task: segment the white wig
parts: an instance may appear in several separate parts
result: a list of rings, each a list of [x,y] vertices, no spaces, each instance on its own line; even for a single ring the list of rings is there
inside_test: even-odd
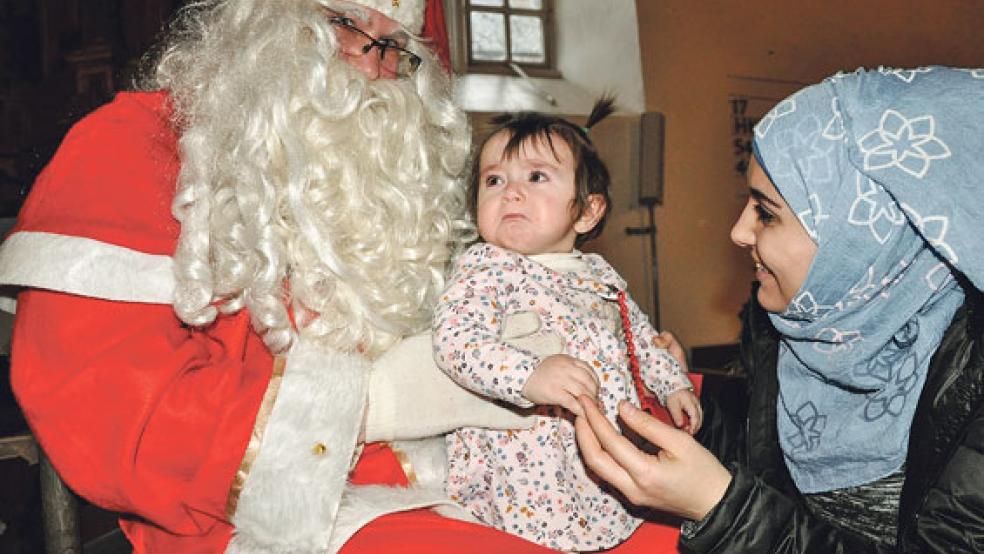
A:
[[[398,337],[427,327],[454,251],[474,235],[465,215],[463,187],[459,181],[471,138],[465,114],[452,103],[449,81],[432,52],[415,42],[410,46],[424,61],[412,79],[370,81],[336,56],[337,42],[318,1],[312,0],[202,0],[184,8],[159,59],[151,86],[171,91],[180,130],[181,169],[172,212],[182,225],[175,260],[177,284],[175,311],[186,324],[209,325],[220,311],[230,313],[246,307],[257,330],[274,353],[284,351],[295,338],[289,307],[300,335],[342,350],[378,355]]]

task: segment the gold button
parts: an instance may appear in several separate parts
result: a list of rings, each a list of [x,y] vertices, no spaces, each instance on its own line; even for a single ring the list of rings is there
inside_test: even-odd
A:
[[[313,454],[318,455],[318,456],[323,455],[327,452],[327,448],[325,444],[318,442],[320,443],[316,443],[312,449]]]

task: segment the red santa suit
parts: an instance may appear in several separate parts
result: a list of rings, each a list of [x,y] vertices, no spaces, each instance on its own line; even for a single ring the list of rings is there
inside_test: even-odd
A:
[[[345,547],[342,552],[458,552],[543,552],[541,547],[491,529],[417,508],[450,504],[440,486],[393,489],[377,485],[408,486],[407,461],[382,444],[369,445],[358,457],[357,434],[364,416],[369,363],[360,356],[318,348],[299,341],[286,356],[274,357],[251,327],[246,311],[221,316],[206,328],[190,328],[177,318],[171,306],[174,285],[172,259],[180,229],[170,210],[179,168],[177,138],[166,93],[124,93],[77,124],[36,182],[14,229],[0,249],[0,283],[25,287],[19,295],[12,347],[12,386],[35,435],[60,474],[75,491],[101,507],[122,513],[121,527],[138,552],[321,552]],[[649,553],[674,546],[677,532],[668,526],[656,535],[638,538]]]
[[[379,509],[346,510],[347,480],[364,411],[368,363],[360,357],[298,344],[285,358],[275,359],[250,326],[247,312],[224,316],[204,329],[191,329],[177,319],[170,304],[174,286],[171,265],[180,225],[169,214],[178,168],[177,137],[170,124],[170,110],[166,94],[125,93],[75,126],[35,185],[16,226],[3,247],[0,273],[5,283],[32,287],[19,294],[11,374],[16,395],[39,441],[63,477],[80,494],[104,508],[129,514],[120,523],[138,552],[221,552],[235,529],[242,550],[278,547],[285,551],[315,552],[341,543],[371,517],[382,512],[438,503],[434,495],[381,500]],[[370,454],[396,464],[391,452],[372,447]],[[384,482],[401,484],[383,467]],[[333,524],[344,518],[345,529]]]

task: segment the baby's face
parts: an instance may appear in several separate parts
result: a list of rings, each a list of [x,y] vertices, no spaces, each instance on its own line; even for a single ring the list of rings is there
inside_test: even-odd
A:
[[[574,228],[578,220],[575,205],[575,172],[573,155],[568,145],[561,139],[553,139],[553,148],[544,140],[532,139],[522,144],[514,156],[506,158],[503,153],[511,135],[504,131],[495,135],[487,141],[481,153],[477,200],[477,221],[479,233],[485,242],[527,255],[572,251],[578,231]]]

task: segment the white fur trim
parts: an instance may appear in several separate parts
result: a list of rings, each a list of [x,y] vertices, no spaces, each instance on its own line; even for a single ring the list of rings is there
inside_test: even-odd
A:
[[[171,257],[146,253],[88,238],[41,232],[18,232],[7,238],[0,247],[0,284],[39,288],[108,300],[161,304],[172,304],[174,292],[173,263]],[[13,298],[5,298],[0,308],[13,312]]]
[[[419,34],[422,29],[425,14],[426,0],[347,0],[349,3],[360,4],[378,11],[401,24],[406,30],[414,34]]]
[[[290,351],[282,383],[261,443],[259,452],[249,472],[232,521],[237,528],[226,552],[232,553],[322,553],[328,548],[351,463],[362,418],[369,365],[363,357],[324,349],[298,341]],[[328,449],[319,455],[316,451],[317,444],[323,444]]]
[[[455,503],[442,503],[432,507],[433,511],[446,518],[455,519],[481,525],[488,525],[475,517],[461,506]]]
[[[448,499],[443,488],[366,486],[350,486],[346,491],[336,519],[336,530],[332,537],[329,552],[335,553],[361,528],[377,517],[390,513],[428,507],[439,507],[438,511],[441,515],[474,522],[467,512]],[[392,552],[399,552],[399,545],[393,545]]]
[[[439,488],[443,490],[446,486],[447,472],[447,453],[445,435],[416,440],[395,442],[391,443],[392,448],[403,453],[410,465],[417,480],[414,484],[424,488]]]

